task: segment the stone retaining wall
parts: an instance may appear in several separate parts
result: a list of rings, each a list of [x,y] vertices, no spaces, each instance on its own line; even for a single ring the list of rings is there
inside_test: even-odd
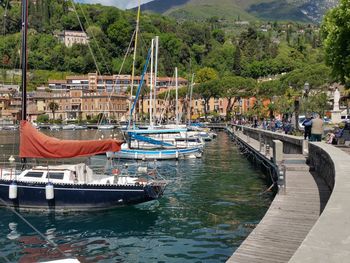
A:
[[[323,143],[309,143],[309,156],[311,164],[314,166],[316,174],[323,177],[328,185],[333,191],[323,212],[316,223],[290,261],[293,263],[302,262],[309,263],[314,262],[323,263],[335,263],[350,262],[350,155],[331,145]]]
[[[308,144],[308,152],[310,164],[315,171],[315,174],[323,178],[327,185],[332,191],[332,193],[325,208],[317,221],[289,262],[294,263],[304,262],[307,263],[346,263],[350,262],[350,155],[331,145],[321,142],[313,142]],[[241,126],[235,126],[233,128],[243,130],[244,134],[257,140],[262,139],[272,146],[272,140],[279,140],[283,142],[283,153],[303,153],[306,145],[302,138],[264,130]]]
[[[233,126],[237,129],[243,130],[243,133],[256,140],[260,141],[260,137],[265,143],[265,144],[269,144],[272,148],[273,142],[273,140],[279,140],[283,142],[283,152],[287,154],[302,154],[303,152],[303,138],[301,137],[294,136],[281,133],[275,132],[259,129],[252,128],[244,126]]]

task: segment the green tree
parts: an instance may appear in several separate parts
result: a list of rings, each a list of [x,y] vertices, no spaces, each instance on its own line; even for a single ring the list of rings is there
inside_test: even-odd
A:
[[[197,84],[194,89],[194,93],[201,97],[204,101],[204,109],[205,119],[207,119],[209,106],[209,100],[212,98],[217,97],[220,95],[220,91],[219,82],[215,79],[211,80],[208,80],[208,81]]]
[[[333,75],[341,82],[345,83],[349,80],[350,76],[350,23],[349,25],[350,17],[350,2],[347,0],[341,0],[339,6],[335,8],[328,12],[324,19],[322,26],[322,30],[324,39],[324,43],[326,62],[332,69]]]
[[[234,55],[234,61],[233,70],[235,75],[240,76],[241,74],[242,67],[241,66],[241,51],[239,45],[236,45],[236,49]]]
[[[236,102],[237,101],[242,97],[246,96],[248,91],[253,90],[255,86],[255,81],[251,79],[247,79],[242,77],[236,76],[232,76],[228,75],[230,76],[225,76],[219,81],[220,91],[220,95],[228,100],[228,102],[226,110],[226,120],[227,120],[231,117],[233,108]]]
[[[196,82],[199,83],[204,83],[208,81],[215,80],[218,78],[218,72],[212,68],[206,67],[205,67],[201,69],[196,73]]]
[[[51,101],[48,106],[51,111],[53,115],[53,120],[55,120],[55,113],[59,108],[59,104],[57,102],[53,101]]]

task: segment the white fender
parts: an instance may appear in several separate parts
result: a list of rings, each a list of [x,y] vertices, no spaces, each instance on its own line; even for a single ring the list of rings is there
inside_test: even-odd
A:
[[[54,187],[52,183],[48,183],[45,187],[46,200],[50,200],[54,199]]]
[[[9,186],[9,199],[16,199],[17,197],[18,188],[16,183],[14,182],[12,182]]]

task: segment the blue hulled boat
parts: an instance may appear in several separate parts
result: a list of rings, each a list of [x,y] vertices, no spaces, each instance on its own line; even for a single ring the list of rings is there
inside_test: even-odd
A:
[[[88,211],[108,209],[120,206],[145,202],[159,198],[163,195],[166,185],[166,181],[160,177],[155,169],[149,171],[145,166],[136,173],[130,174],[122,170],[114,169],[111,174],[96,174],[85,164],[47,166],[38,166],[30,167],[27,163],[27,158],[48,159],[85,157],[103,153],[109,151],[118,152],[123,142],[111,139],[105,140],[87,140],[83,141],[69,140],[60,140],[41,133],[27,121],[26,103],[27,99],[26,91],[27,83],[27,20],[28,9],[27,0],[22,0],[22,48],[21,52],[22,60],[22,107],[20,129],[20,146],[19,153],[22,168],[19,172],[13,168],[2,168],[0,174],[0,205],[18,209],[56,211]]]

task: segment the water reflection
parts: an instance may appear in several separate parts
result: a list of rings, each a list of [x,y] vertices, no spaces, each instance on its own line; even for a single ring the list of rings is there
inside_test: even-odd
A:
[[[40,236],[29,226],[16,216],[6,213],[2,219],[0,225],[0,236],[7,236],[8,241],[2,241],[2,247],[15,244],[16,249],[12,249],[6,256],[12,258],[19,255],[18,261],[29,262],[36,262],[40,260],[46,259],[62,258],[62,254],[59,250],[68,255],[73,255],[77,257],[82,257],[83,261],[92,260],[91,262],[96,262],[97,257],[91,257],[87,255],[103,256],[107,258],[113,258],[117,255],[113,251],[119,246],[128,246],[133,236],[139,237],[146,236],[154,226],[158,218],[158,214],[154,211],[138,209],[133,207],[124,207],[126,208],[116,209],[111,211],[94,213],[81,213],[65,215],[23,213],[22,215],[45,236],[48,240],[57,244],[58,250]]]
[[[271,199],[270,194],[262,194],[267,187],[259,177],[259,173],[241,156],[225,134],[220,134],[218,139],[208,144],[202,159],[158,162],[160,172],[170,181],[163,198],[156,202],[130,207],[126,207],[105,212],[68,214],[42,214],[24,213],[25,218],[50,240],[58,245],[59,249],[68,255],[72,255],[84,262],[225,262],[260,220],[269,206]],[[63,257],[61,253],[5,208],[1,210],[2,218],[0,222],[0,252],[13,262],[33,262]],[[95,169],[103,169],[107,158],[100,156],[92,159]]]

